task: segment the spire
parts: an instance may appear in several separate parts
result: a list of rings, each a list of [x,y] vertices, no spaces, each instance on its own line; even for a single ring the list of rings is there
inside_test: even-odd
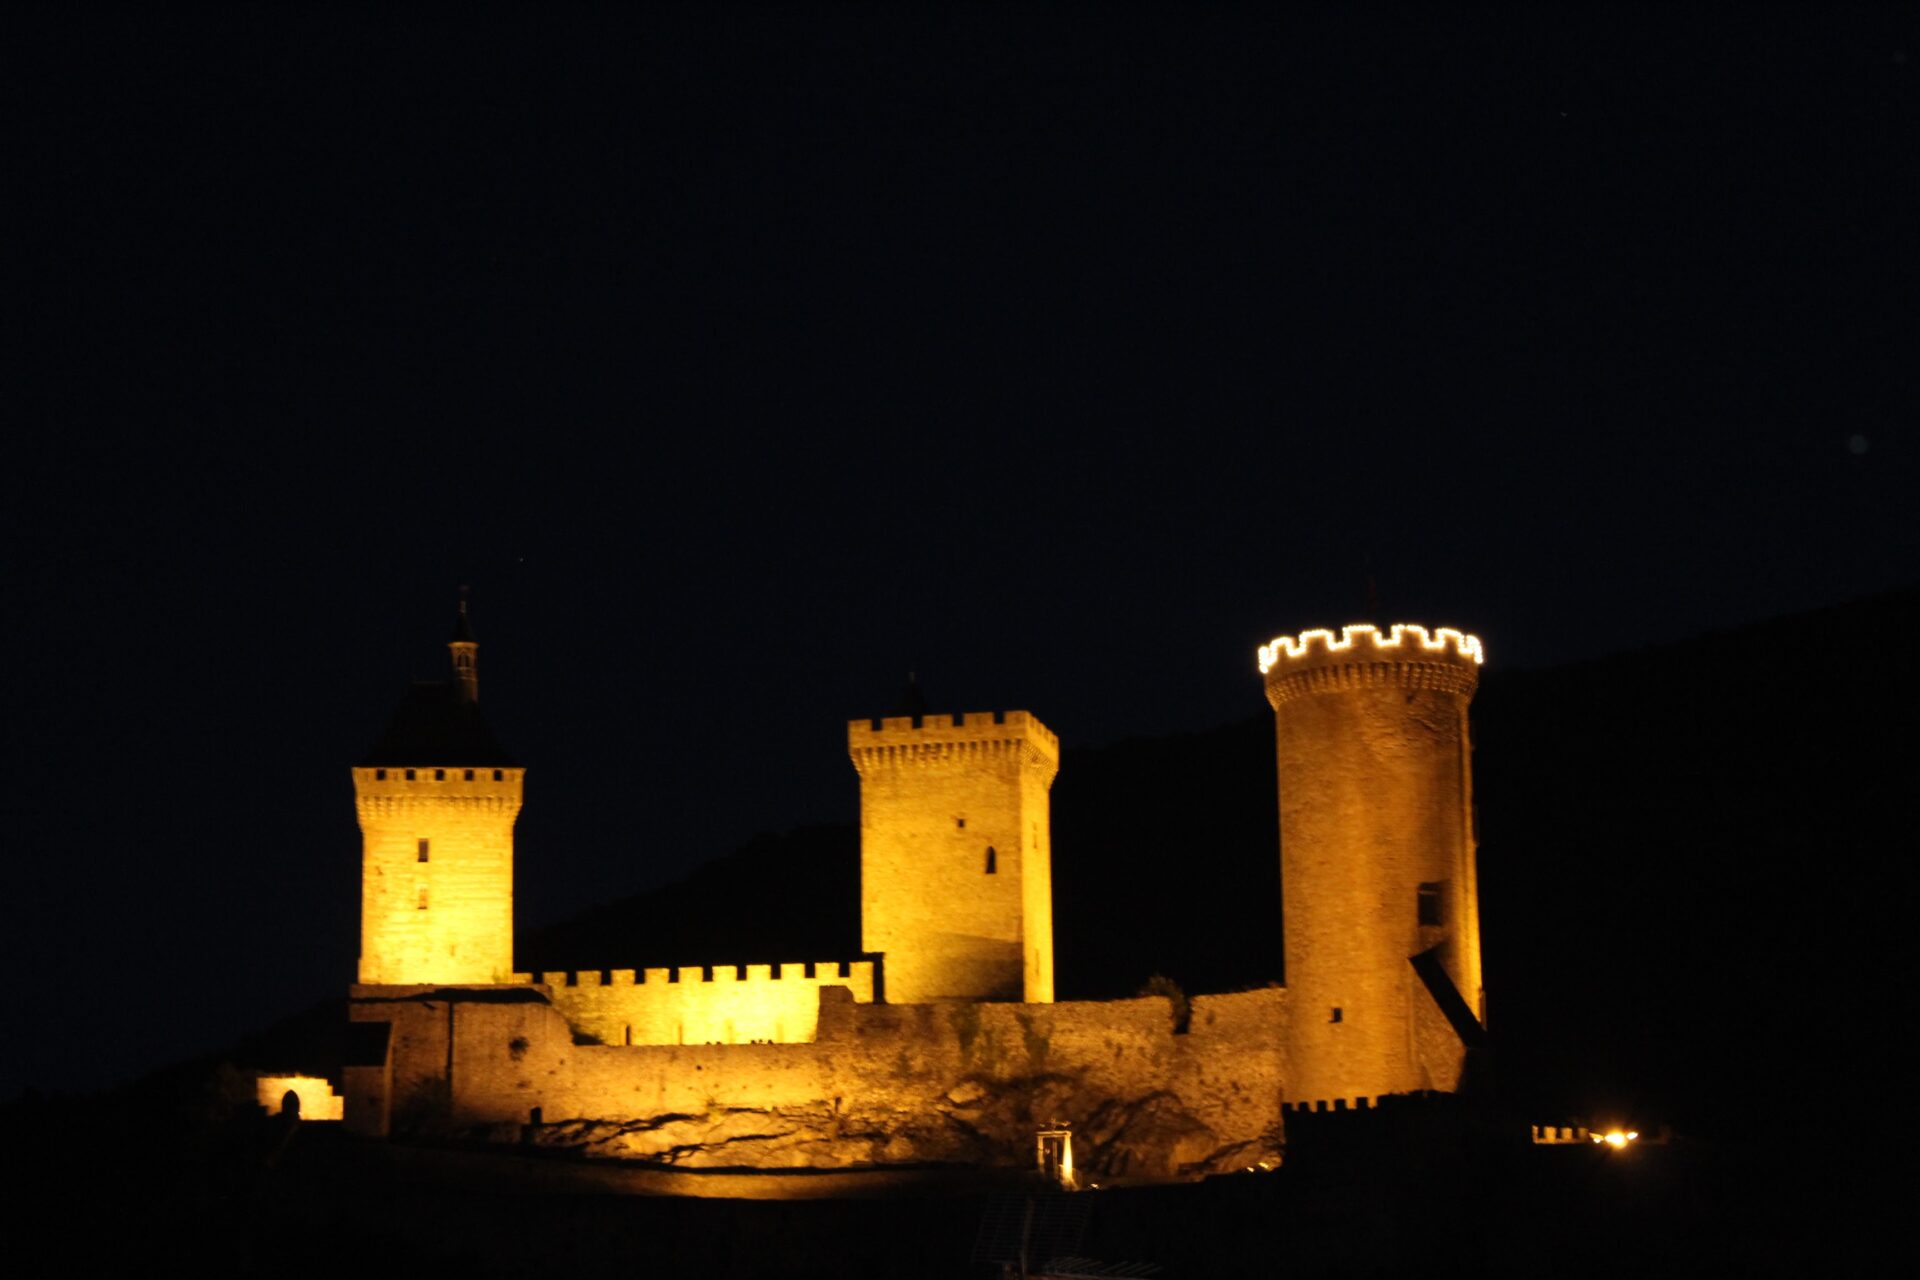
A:
[[[453,638],[449,643],[458,696],[463,701],[477,704],[477,643],[470,622],[468,607],[469,587],[463,585],[460,589],[458,612]]]

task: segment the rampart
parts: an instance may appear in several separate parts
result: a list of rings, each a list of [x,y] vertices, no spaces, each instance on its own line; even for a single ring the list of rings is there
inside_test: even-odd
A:
[[[939,1163],[1019,1167],[1031,1162],[1034,1129],[1060,1123],[1074,1129],[1077,1163],[1089,1177],[1180,1176],[1243,1168],[1279,1159],[1287,994],[1279,988],[1193,999],[1189,1031],[1176,1035],[1169,1003],[1160,997],[1097,1003],[885,1005],[857,1003],[848,990],[822,989],[813,1043],[616,1046],[576,1044],[567,1019],[532,987],[517,1001],[447,990],[355,1002],[355,1019],[393,1021],[394,1132],[439,1132],[572,1149],[593,1157],[627,1159],[692,1168],[840,1168]]]
[[[608,1046],[799,1043],[814,1040],[822,987],[844,987],[858,1003],[874,1000],[875,963],[864,961],[762,964],[515,974],[514,982],[534,984],[577,1031]]]

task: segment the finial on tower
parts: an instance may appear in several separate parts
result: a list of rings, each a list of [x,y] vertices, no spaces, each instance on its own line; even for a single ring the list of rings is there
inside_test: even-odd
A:
[[[905,684],[890,715],[896,717],[912,717],[917,725],[925,715],[927,704],[917,680],[917,672],[909,671]]]
[[[463,702],[477,703],[477,644],[470,621],[468,608],[470,587],[461,585],[457,619],[453,638],[449,643],[458,695]]]

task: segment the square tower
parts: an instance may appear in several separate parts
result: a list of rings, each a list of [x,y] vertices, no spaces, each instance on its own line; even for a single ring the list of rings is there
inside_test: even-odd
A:
[[[891,1003],[998,1000],[1053,1001],[1049,790],[1058,767],[1058,738],[1029,712],[1012,711],[861,720],[849,723],[849,752],[861,779],[862,949],[883,954],[885,998]]]
[[[513,980],[513,827],[522,802],[524,771],[497,743],[478,707],[477,646],[463,596],[450,649],[452,681],[415,683],[366,757],[352,771],[358,820],[362,833],[362,923],[357,979],[363,984],[501,983]]]

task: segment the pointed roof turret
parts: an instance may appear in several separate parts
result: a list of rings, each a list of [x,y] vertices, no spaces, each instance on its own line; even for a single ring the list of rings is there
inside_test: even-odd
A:
[[[468,604],[469,589],[463,585],[450,650],[453,680],[445,682],[425,682],[413,684],[375,745],[359,763],[371,766],[514,766],[515,762],[501,747],[479,712],[477,693],[477,644],[470,620]]]
[[[470,703],[477,703],[477,643],[472,630],[468,609],[469,588],[462,585],[454,636],[449,645],[455,679],[455,690],[459,698]]]
[[[470,587],[461,585],[456,624],[451,643],[462,644],[476,644],[477,640],[473,632],[469,615],[469,605]]]

